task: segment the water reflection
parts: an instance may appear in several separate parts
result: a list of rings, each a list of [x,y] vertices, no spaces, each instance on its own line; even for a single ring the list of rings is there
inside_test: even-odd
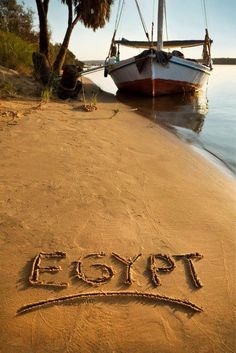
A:
[[[133,108],[137,108],[139,113],[157,123],[169,129],[182,140],[195,146],[206,152],[213,157],[219,162],[230,170],[235,174],[236,172],[236,167],[235,158],[232,154],[232,148],[227,148],[227,141],[220,139],[220,135],[217,131],[217,124],[206,119],[206,115],[208,114],[208,101],[206,91],[202,91],[202,92],[159,97],[155,98],[141,97],[136,97],[119,92],[117,94],[117,99]],[[215,133],[218,137],[217,143],[215,137]],[[222,131],[222,124],[219,125]],[[228,135],[228,140],[231,138]],[[231,141],[231,146],[233,145]]]
[[[182,128],[190,130],[198,134],[202,131],[203,126],[208,109],[208,105],[206,93],[197,93],[181,94],[170,96],[163,96],[155,98],[131,96],[118,91],[117,96],[118,100],[135,108],[138,108],[138,112],[156,122],[169,128]]]

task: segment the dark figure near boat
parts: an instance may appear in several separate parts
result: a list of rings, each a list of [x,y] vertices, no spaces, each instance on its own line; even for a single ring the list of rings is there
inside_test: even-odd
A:
[[[82,87],[82,84],[78,79],[82,70],[81,68],[76,66],[77,65],[65,65],[63,69],[63,74],[59,85],[57,90],[57,94],[59,98],[64,100],[70,98],[77,98],[78,95]]]

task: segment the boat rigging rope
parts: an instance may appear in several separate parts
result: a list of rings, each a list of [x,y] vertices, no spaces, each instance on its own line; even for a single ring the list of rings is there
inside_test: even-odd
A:
[[[208,29],[207,16],[206,1],[207,0],[201,0],[201,3],[203,15],[204,20],[205,28]]]
[[[125,0],[121,1],[123,0],[119,0],[118,8],[115,24],[115,31],[117,31],[117,29],[118,29],[121,18],[121,17],[123,10],[125,2]]]
[[[207,66],[212,70],[211,50],[211,41],[209,37],[208,31],[207,14],[207,9],[206,4],[207,0],[201,0],[202,9],[204,21],[205,27],[205,38],[203,48],[202,56],[203,60],[203,64]]]
[[[125,3],[125,0],[119,0],[117,14],[115,22],[115,27],[113,35],[111,42],[110,48],[109,49],[108,58],[111,53],[112,49],[115,39],[116,34],[120,23],[121,17]]]
[[[147,32],[147,28],[145,24],[144,19],[141,12],[138,2],[138,0],[135,0],[135,1],[137,8],[142,24],[144,31],[149,43],[151,43],[151,42],[148,31]]]

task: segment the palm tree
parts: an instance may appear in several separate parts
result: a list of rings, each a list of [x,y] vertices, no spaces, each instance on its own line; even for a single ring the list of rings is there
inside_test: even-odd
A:
[[[85,27],[91,28],[95,31],[98,27],[102,28],[109,19],[110,15],[111,5],[113,4],[113,0],[62,0],[62,3],[66,4],[68,8],[68,24],[64,39],[56,59],[53,66],[53,70],[55,74],[59,74],[64,62],[66,55],[67,50],[72,32],[75,26],[79,21],[83,23]],[[73,19],[73,17],[73,11],[75,15]]]
[[[102,28],[109,19],[110,15],[111,7],[114,1],[115,0],[62,0],[62,3],[66,5],[68,9],[68,23],[66,32],[61,46],[59,52],[53,65],[53,70],[54,74],[58,75],[59,74],[64,62],[69,44],[70,38],[73,30],[76,24],[80,21],[85,27],[92,28],[94,31],[99,28]],[[49,40],[47,24],[47,12],[48,8],[49,0],[36,0],[39,18],[40,26],[40,53],[45,54],[45,55],[49,61]]]

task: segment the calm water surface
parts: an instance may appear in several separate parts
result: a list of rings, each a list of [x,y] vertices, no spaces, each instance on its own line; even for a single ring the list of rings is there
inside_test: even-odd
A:
[[[178,137],[200,149],[205,152],[221,165],[225,167],[236,176],[236,66],[231,65],[223,66],[219,65],[214,67],[207,86],[202,92],[196,94],[165,96],[156,98],[138,97],[129,96],[126,94],[116,93],[117,89],[111,78],[103,78],[103,72],[99,72],[88,75],[92,80],[104,90],[117,95],[118,100],[130,105],[133,108],[138,108],[138,112],[173,131]]]

